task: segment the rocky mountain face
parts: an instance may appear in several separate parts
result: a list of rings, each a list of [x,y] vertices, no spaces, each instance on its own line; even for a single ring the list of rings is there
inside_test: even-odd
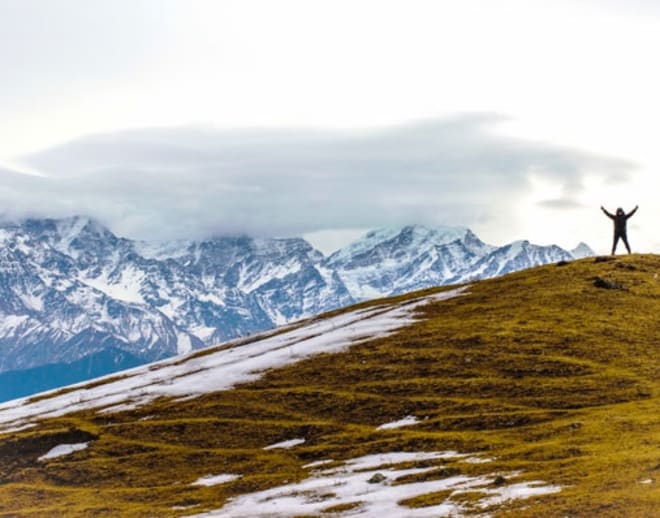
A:
[[[572,253],[555,246],[537,246],[523,240],[500,248],[485,244],[468,229],[412,226],[374,231],[326,258],[302,238],[278,239],[255,239],[247,237],[220,237],[206,240],[149,243],[120,238],[97,222],[82,216],[58,220],[44,219],[0,225],[0,373],[28,369],[54,369],[90,357],[103,359],[94,361],[94,375],[105,374],[139,361],[149,362],[255,332],[364,300],[430,286],[495,276],[536,265],[571,259],[593,253],[583,243]],[[89,369],[79,369],[81,380]],[[49,378],[41,371],[37,377]]]
[[[493,277],[535,266],[594,255],[593,251],[583,242],[571,253],[555,245],[539,246],[526,241],[519,241],[500,247],[485,244],[470,229],[449,227],[439,228],[428,228],[421,226],[407,226],[403,228],[371,231],[363,238],[334,253],[323,262],[324,266],[336,272],[354,298],[360,300],[402,293],[431,286],[456,283]]]

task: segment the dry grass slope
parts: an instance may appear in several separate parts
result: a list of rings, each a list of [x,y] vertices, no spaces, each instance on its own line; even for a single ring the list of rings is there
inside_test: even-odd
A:
[[[359,345],[342,354],[323,355],[269,373],[257,382],[183,402],[162,399],[139,409],[115,414],[80,413],[46,421],[31,429],[0,436],[0,516],[174,516],[218,508],[230,497],[303,479],[309,474],[303,465],[321,459],[346,459],[374,452],[455,450],[482,453],[495,459],[489,464],[460,464],[418,475],[419,479],[465,474],[521,471],[525,480],[542,480],[565,487],[560,493],[511,503],[491,511],[496,515],[533,516],[658,516],[660,503],[660,256],[635,255],[601,262],[589,258],[562,266],[552,265],[473,284],[468,295],[424,306],[422,320],[394,335]],[[36,459],[57,444],[90,441],[90,448],[42,463]],[[239,480],[212,487],[190,485],[202,475],[232,473],[243,475]],[[419,425],[378,431],[375,427],[408,415],[418,416]],[[441,491],[408,500],[408,506],[434,505],[449,496]],[[262,450],[265,445],[304,436],[307,443],[290,450]],[[594,286],[595,277],[623,285],[626,289],[604,289]],[[467,492],[459,497],[467,505],[479,496]],[[327,509],[331,516],[349,508]]]

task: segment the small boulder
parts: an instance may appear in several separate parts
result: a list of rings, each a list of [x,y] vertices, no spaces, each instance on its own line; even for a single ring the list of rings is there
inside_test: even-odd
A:
[[[605,289],[611,289],[626,290],[627,288],[623,285],[619,283],[607,280],[600,277],[595,277],[593,281],[593,285],[598,288]]]
[[[495,479],[494,478],[493,485],[498,486],[504,485],[507,481],[506,480],[502,475],[498,475]]]
[[[367,482],[371,484],[375,484],[384,482],[387,478],[383,474],[379,473],[375,473]]]

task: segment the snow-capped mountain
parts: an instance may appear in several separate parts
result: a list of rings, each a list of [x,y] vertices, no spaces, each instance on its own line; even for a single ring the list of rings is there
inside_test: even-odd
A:
[[[327,267],[336,271],[354,298],[358,300],[378,297],[408,291],[415,288],[445,283],[455,277],[476,259],[492,251],[494,247],[484,244],[469,229],[444,227],[440,228],[429,228],[421,226],[408,226],[398,229],[384,229],[371,231],[363,238],[332,254],[323,264]]]
[[[0,233],[0,309],[2,313],[0,371],[31,367],[48,362],[71,361],[112,345],[150,361],[260,330],[332,308],[349,304],[354,301],[333,274],[315,266],[324,258],[303,239],[259,240],[247,238],[220,238],[199,242],[164,244],[158,247],[119,238],[97,223],[84,217],[65,220],[30,220],[21,225],[5,226]]]
[[[396,229],[371,231],[362,239],[333,254],[324,261],[325,266],[336,271],[355,300],[387,296],[435,285],[447,284],[491,277],[539,265],[595,255],[583,242],[576,250],[577,256],[557,246],[538,246],[525,241],[519,241],[499,248],[483,243],[470,229],[449,227],[431,228],[417,225]]]
[[[108,372],[124,367],[121,360],[110,361],[108,351],[114,351],[131,360],[152,361],[266,329],[366,299],[395,294],[429,286],[498,275],[531,266],[570,259],[592,253],[583,243],[572,254],[556,246],[542,247],[522,241],[498,248],[481,242],[469,229],[413,226],[376,230],[326,258],[302,238],[274,239],[255,239],[247,237],[220,237],[206,240],[148,243],[118,237],[98,222],[80,216],[58,220],[43,219],[0,225],[0,373],[75,362],[96,355],[104,360]],[[94,373],[104,373],[96,365]]]
[[[576,259],[593,256],[594,252],[588,245],[581,241],[578,246],[571,251],[571,255]]]
[[[496,249],[478,260],[460,274],[455,280],[467,280],[493,277],[543,264],[547,264],[564,260],[571,260],[575,258],[572,254],[555,245],[545,246],[538,246],[526,241],[517,241],[505,246]]]

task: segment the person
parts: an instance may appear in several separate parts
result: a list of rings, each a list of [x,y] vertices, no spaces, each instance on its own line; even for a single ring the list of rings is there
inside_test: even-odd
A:
[[[601,210],[611,219],[613,220],[614,226],[614,234],[612,250],[612,254],[614,256],[619,239],[622,239],[629,255],[631,252],[627,237],[627,220],[634,215],[638,209],[637,205],[630,213],[626,214],[622,208],[618,207],[615,214],[611,214],[601,205]]]

